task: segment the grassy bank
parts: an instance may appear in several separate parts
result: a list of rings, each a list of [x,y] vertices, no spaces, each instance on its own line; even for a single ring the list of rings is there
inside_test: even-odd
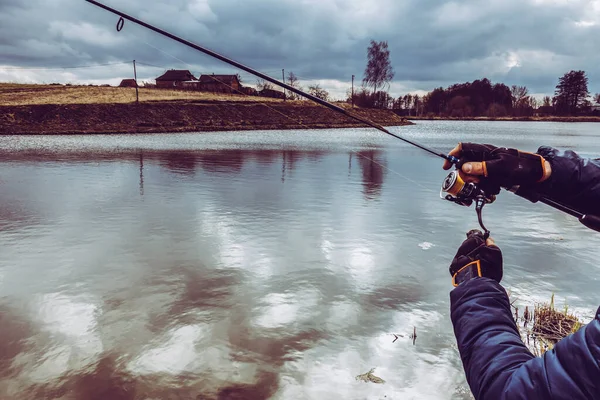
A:
[[[135,88],[126,88],[87,86],[40,85],[22,85],[0,84],[0,134],[8,135],[25,134],[135,133],[180,132],[237,130],[345,128],[366,126],[346,116],[308,101],[283,101],[279,99],[188,91],[140,88],[140,102],[135,104]],[[376,123],[387,126],[408,125],[412,123],[388,110],[354,109],[355,113]],[[344,103],[337,103],[344,108],[349,106]]]
[[[57,104],[55,105],[76,104],[121,104],[136,102],[136,93],[135,88],[127,88],[104,86],[42,85],[0,83],[0,106],[34,105]],[[140,102],[170,101],[175,100],[206,101],[265,102],[280,102],[281,100],[272,98],[252,96],[223,94],[192,91],[149,88],[139,88],[139,98]]]

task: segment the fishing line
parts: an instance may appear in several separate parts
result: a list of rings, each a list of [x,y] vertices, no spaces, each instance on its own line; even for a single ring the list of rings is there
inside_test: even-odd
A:
[[[409,182],[414,184],[429,192],[436,193],[435,191],[412,179],[411,179],[404,175],[362,154],[355,150],[349,150],[358,156],[363,158],[371,162],[404,179]],[[194,66],[174,55],[149,43],[135,35],[131,35],[137,37],[137,39],[149,46],[179,61],[191,69],[194,69]],[[304,125],[301,120],[292,117],[271,107],[265,103],[261,102],[258,103],[274,111],[300,125]],[[213,78],[217,81],[244,96],[250,97],[249,95],[234,88],[230,85],[215,78]]]
[[[402,174],[390,168],[385,165],[378,162],[377,161],[366,156],[361,154],[354,150],[349,150],[353,153],[372,162],[389,171],[395,174],[416,185],[427,191],[434,193],[438,193],[437,192],[425,186],[418,182],[413,180]]]
[[[350,149],[350,151],[358,156],[363,158],[375,164],[400,177],[418,186],[427,191],[431,192],[436,193],[435,191],[412,179],[390,168],[385,165],[378,162],[377,161],[359,153],[358,151]],[[147,45],[179,61],[190,68],[193,69],[194,66],[179,58],[174,55],[151,44],[142,39],[137,38]],[[294,118],[279,111],[267,105],[266,103],[261,102],[259,103],[274,111],[299,124],[300,125],[304,125],[300,119]],[[247,95],[247,94],[236,89],[226,83],[219,80],[215,78],[215,80],[219,82],[233,90],[245,96],[251,97]]]
[[[371,162],[404,179],[409,182],[414,184],[429,192],[436,193],[435,191],[412,179],[374,160],[352,149],[350,151],[358,156],[363,158]],[[149,46],[179,61],[191,69],[194,69],[194,66],[176,56],[137,37],[137,39]],[[271,107],[264,102],[258,103],[274,111],[300,125],[304,125],[301,120],[292,117]],[[234,88],[230,85],[216,78],[212,78],[224,85],[244,96],[250,97],[249,95]]]
[[[404,175],[356,151],[351,149],[350,151],[358,156],[363,158],[414,184],[418,186],[427,191],[431,192],[436,193],[436,192],[420,183],[416,181],[411,179]],[[194,66],[174,55],[149,43],[144,40],[138,37],[136,38],[149,46],[179,61],[190,68],[194,70]],[[300,125],[304,125],[301,120],[292,117],[271,107],[265,103],[261,102],[258,104],[260,104],[299,124]],[[215,78],[214,79],[219,82],[242,95],[250,97],[249,95],[234,88],[230,85]]]
[[[459,158],[439,152],[405,138],[391,132],[382,126],[367,119],[359,116],[341,107],[335,105],[310,94],[304,92],[292,86],[226,57],[213,51],[172,34],[105,5],[94,0],[85,0],[88,2],[144,27],[192,48],[252,74],[308,99],[312,100],[321,105],[331,109],[379,130],[400,140],[404,141],[429,153],[455,164],[459,162]]]

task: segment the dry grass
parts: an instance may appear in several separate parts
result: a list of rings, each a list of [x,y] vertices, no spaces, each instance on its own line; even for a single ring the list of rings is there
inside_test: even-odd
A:
[[[579,320],[577,316],[569,312],[566,303],[563,310],[557,310],[554,305],[554,295],[553,293],[550,302],[536,304],[532,312],[526,307],[523,315],[519,318],[518,308],[515,309],[515,320],[520,331],[523,341],[536,356],[540,356],[547,351],[552,349],[557,342],[566,337],[578,331],[584,324]],[[519,326],[519,322],[523,322],[523,326]]]
[[[0,105],[9,106],[43,104],[96,104],[119,103],[130,103],[135,102],[136,96],[134,88],[105,87],[97,86],[34,85],[24,84],[0,83]],[[192,91],[146,88],[139,88],[139,94],[140,102],[151,101],[161,101],[184,100],[252,102],[283,102],[279,99],[251,96],[211,93]]]

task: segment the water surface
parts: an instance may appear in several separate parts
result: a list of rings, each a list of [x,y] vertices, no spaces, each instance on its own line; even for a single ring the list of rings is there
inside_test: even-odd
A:
[[[64,399],[326,399],[469,399],[449,316],[449,263],[466,231],[477,226],[475,211],[439,199],[439,188],[446,173],[440,168],[443,161],[371,129],[231,132],[192,134],[0,137],[0,397],[19,399],[49,398]],[[554,292],[559,306],[564,302],[589,320],[600,301],[598,274],[600,238],[572,218],[541,204],[534,204],[505,192],[483,215],[505,257],[505,286],[520,305],[545,300]],[[600,156],[600,125],[514,122],[425,122],[393,130],[445,152],[459,141],[477,141],[534,151],[542,144],[573,149],[587,156]],[[355,377],[371,369],[387,383],[378,385],[355,381]],[[417,341],[408,337],[416,326]]]

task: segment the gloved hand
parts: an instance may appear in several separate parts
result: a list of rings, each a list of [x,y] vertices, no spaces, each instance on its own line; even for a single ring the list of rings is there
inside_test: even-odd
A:
[[[516,185],[532,185],[546,180],[551,174],[551,165],[541,155],[530,153],[510,148],[498,147],[488,144],[460,143],[449,153],[467,162],[462,165],[461,170],[466,176],[466,181],[481,181],[483,189],[489,194],[497,194],[502,186],[509,188]],[[448,169],[453,165],[447,160],[442,168]]]
[[[499,284],[503,275],[503,261],[501,251],[491,238],[485,240],[481,231],[475,229],[467,232],[467,238],[460,246],[449,268],[450,275],[452,276],[452,282],[455,287],[468,280],[477,277],[487,277],[496,280]]]

